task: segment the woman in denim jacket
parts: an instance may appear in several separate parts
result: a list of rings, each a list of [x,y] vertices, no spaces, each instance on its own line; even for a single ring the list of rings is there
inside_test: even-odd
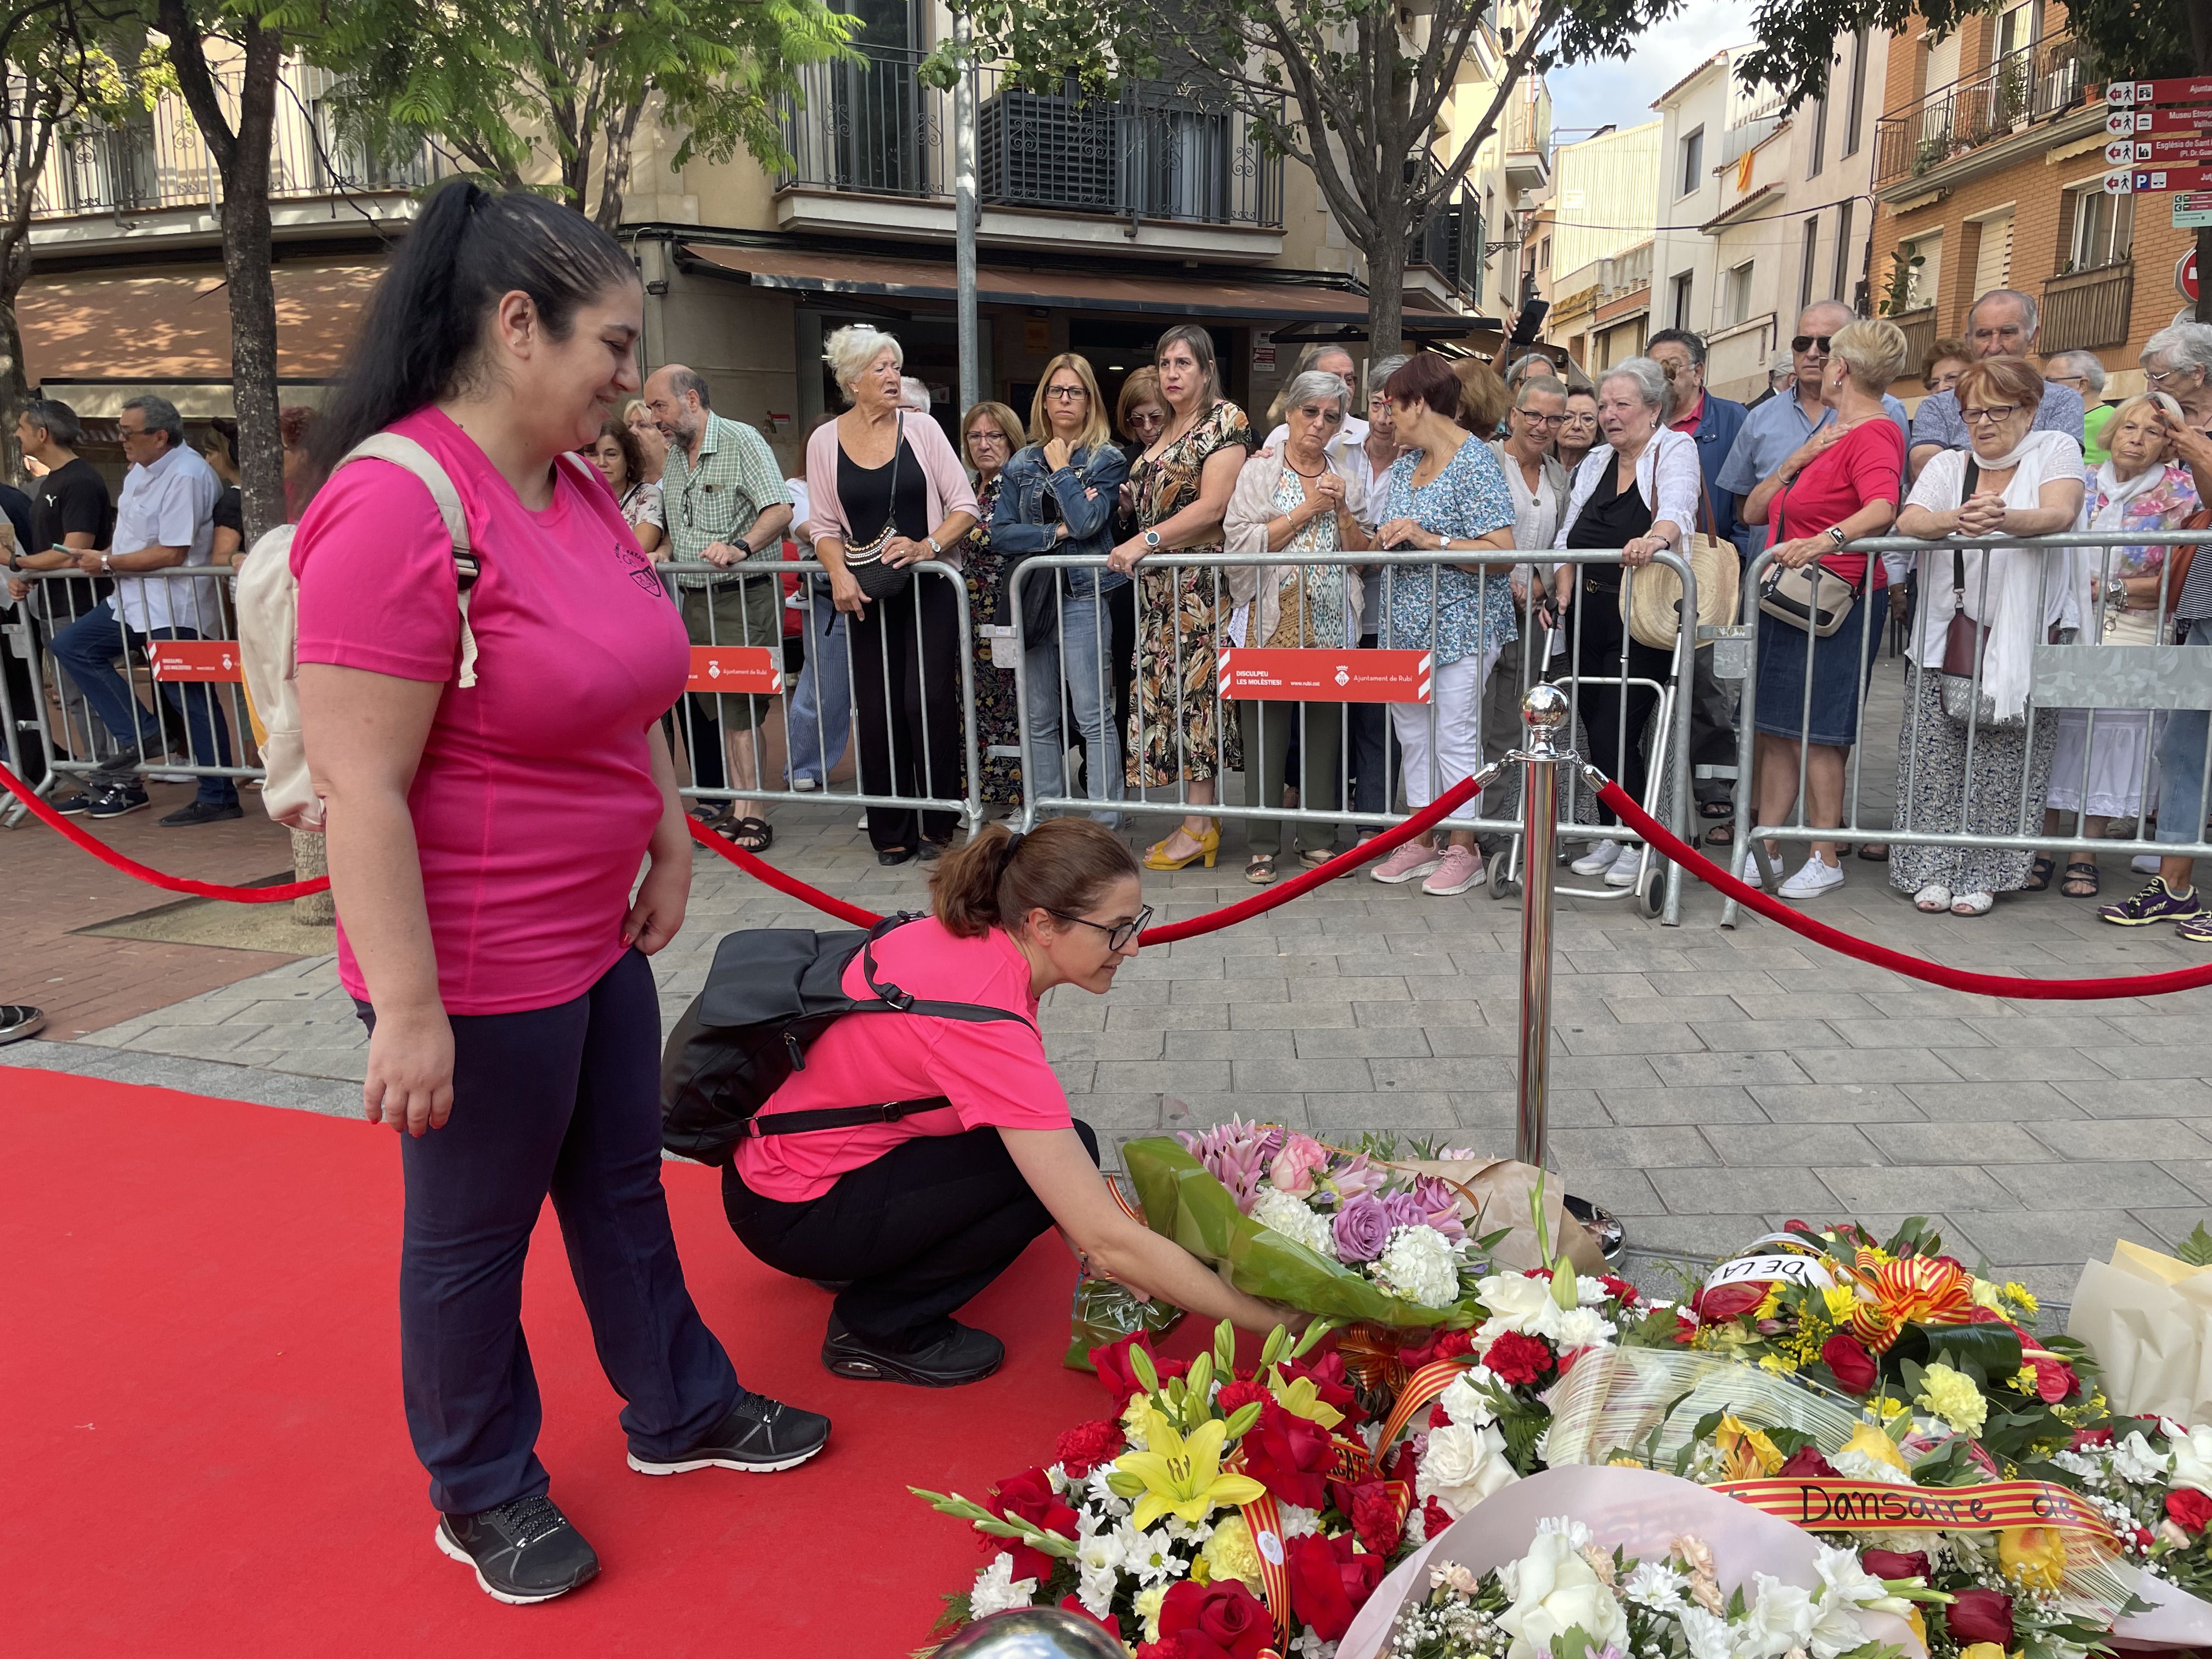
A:
[[[1006,556],[1007,589],[1000,598],[1000,623],[1014,622],[1010,597],[1014,568],[1029,555],[1057,552],[1106,555],[1114,544],[1113,518],[1128,460],[1115,442],[1091,368],[1084,357],[1069,352],[1053,358],[1042,379],[1030,414],[1031,441],[1006,466],[991,525],[992,545]],[[1124,798],[1123,769],[1111,702],[1110,622],[1105,596],[1130,579],[1102,568],[1069,569],[1058,584],[1036,575],[1024,581],[1021,623],[1030,769],[1024,772],[1029,803],[1065,794],[1063,700],[1085,744],[1086,793],[1096,802]],[[1115,812],[1100,810],[1091,817],[1109,825],[1119,823]]]

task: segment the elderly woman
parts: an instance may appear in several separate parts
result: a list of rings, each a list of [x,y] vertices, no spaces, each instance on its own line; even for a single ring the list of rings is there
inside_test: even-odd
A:
[[[1486,681],[1504,644],[1517,636],[1510,580],[1512,559],[1481,556],[1511,552],[1515,515],[1510,488],[1489,444],[1459,424],[1462,384],[1440,354],[1415,354],[1385,382],[1396,440],[1406,447],[1381,483],[1376,545],[1390,550],[1416,549],[1468,556],[1462,562],[1387,568],[1383,586],[1382,646],[1430,652],[1433,661],[1431,702],[1390,704],[1392,720],[1403,755],[1406,797],[1417,811],[1482,765],[1481,708]],[[1442,847],[1410,840],[1373,868],[1373,879],[1395,884],[1424,876],[1423,892],[1438,897],[1463,893],[1482,878],[1482,864],[1473,832],[1455,830]]]
[[[643,480],[641,447],[634,429],[619,419],[609,417],[588,451],[590,459],[606,482],[642,551],[656,563],[665,557],[665,536],[660,485]]]
[[[1919,614],[1914,632],[1908,713],[1900,731],[1897,805],[1900,830],[2014,836],[2028,831],[2028,804],[2047,799],[2057,725],[2027,708],[2033,648],[2081,615],[2072,551],[2003,547],[1935,550],[1919,555]],[[1922,540],[1995,534],[2027,538],[2074,529],[2084,502],[2080,445],[2066,434],[2032,430],[2044,388],[2041,374],[2023,359],[1996,357],[1973,363],[1955,387],[1972,450],[1937,453],[1913,485],[1898,523],[1899,534]],[[2027,888],[2033,860],[2027,850],[1897,844],[1891,854],[1891,881],[1927,914],[1987,915],[1997,893]],[[1978,693],[1998,724],[1970,726],[1945,714],[1941,690],[1948,629],[1963,592],[1964,614],[1984,627]]]
[[[1848,583],[1855,597],[1851,613],[1825,638],[1769,614],[1759,626],[1755,702],[1754,793],[1758,821],[1780,824],[1796,801],[1801,765],[1805,781],[1805,821],[1818,828],[1842,823],[1846,761],[1859,732],[1862,690],[1886,630],[1876,595],[1888,580],[1883,561],[1838,551],[1846,543],[1888,531],[1905,493],[1905,441],[1881,401],[1909,350],[1903,331],[1887,319],[1859,319],[1835,331],[1822,374],[1821,400],[1835,414],[1752,490],[1739,511],[1745,523],[1772,525],[1771,586],[1786,571],[1813,566]],[[1780,884],[1781,896],[1802,900],[1840,886],[1844,878],[1836,842],[1814,842],[1804,867]],[[1743,879],[1759,883],[1758,860],[1747,853]]]
[[[1921,376],[1925,391],[1929,394],[1954,390],[1959,378],[1976,359],[1970,343],[1960,337],[1947,337],[1935,340],[1927,351],[1921,368]]]
[[[2152,716],[2148,710],[2066,709],[2057,714],[2057,738],[2044,833],[2057,836],[2061,814],[2083,813],[2082,838],[2101,839],[2112,817],[2141,817],[2152,746]],[[2110,454],[2093,472],[2088,486],[2087,528],[2118,533],[2179,528],[2201,505],[2189,470],[2173,460],[2163,413],[2155,399],[2145,395],[2122,404],[2105,428]],[[2084,556],[2084,614],[2095,626],[2094,642],[2106,645],[2156,645],[2169,637],[2163,623],[2167,544],[2114,543]],[[2069,897],[2094,897],[2100,888],[2094,860],[2077,856],[2066,866],[2061,890]],[[2055,860],[2038,854],[2029,887],[2047,885]]]
[[[1111,595],[1129,585],[1126,576],[1101,568],[1078,568],[1058,574],[1036,573],[1023,583],[1021,622],[1035,798],[1046,799],[1066,794],[1064,703],[1084,744],[1086,793],[1095,801],[1119,801],[1126,787],[1111,701]],[[1127,468],[1127,457],[1113,441],[1097,384],[1086,358],[1067,352],[1048,362],[1032,403],[1030,442],[1009,463],[992,519],[992,536],[1012,564],[1030,555],[1050,552],[1103,556],[1113,545],[1112,521]],[[1109,809],[1091,814],[1098,822],[1114,825],[1119,816]],[[1002,619],[1013,620],[1009,599]]]
[[[1367,548],[1365,479],[1331,463],[1330,447],[1343,428],[1352,394],[1344,377],[1331,372],[1308,370],[1290,381],[1281,400],[1288,434],[1278,453],[1255,454],[1243,465],[1224,522],[1230,553],[1281,553],[1315,558]],[[1362,635],[1363,592],[1358,567],[1342,562],[1230,566],[1229,588],[1244,618],[1243,642],[1272,649],[1354,646]],[[1247,699],[1237,704],[1246,760],[1247,805],[1270,807],[1282,803],[1288,750],[1295,736],[1302,775],[1294,782],[1301,808],[1339,811],[1345,705],[1334,702],[1282,702]],[[1282,820],[1257,817],[1248,820],[1251,853],[1244,875],[1261,886],[1274,882],[1282,842]],[[1310,866],[1331,856],[1332,826],[1301,818],[1294,837],[1298,854]]]
[[[1136,684],[1126,768],[1128,783],[1143,788],[1186,783],[1188,806],[1203,808],[1216,801],[1220,772],[1242,769],[1238,731],[1221,722],[1217,663],[1231,610],[1220,568],[1196,565],[1147,572],[1139,579]],[[1139,532],[1112,550],[1109,568],[1127,574],[1154,552],[1219,552],[1224,515],[1253,438],[1244,412],[1222,396],[1212,344],[1204,327],[1187,324],[1166,330],[1156,345],[1155,363],[1170,419],[1133,469]],[[1201,811],[1188,814],[1174,832],[1147,850],[1147,868],[1175,871],[1201,859],[1211,868],[1218,853],[1218,824]]]
[[[1008,464],[1024,440],[1018,415],[1005,404],[988,401],[973,405],[964,415],[960,431],[966,459],[974,474],[977,521],[956,548],[967,592],[974,656],[974,703],[981,777],[979,799],[985,805],[1018,807],[1022,799],[1019,722],[1015,678],[1011,668],[997,667],[987,626],[1012,623],[1006,610],[1005,574],[1010,550],[996,545],[992,522]]]
[[[638,481],[659,485],[665,466],[668,441],[643,399],[632,398],[623,407],[619,419],[636,437],[639,451]]]
[[[1567,392],[1565,416],[1555,443],[1554,453],[1562,467],[1571,476],[1595,447],[1601,445],[1596,394],[1593,389],[1570,386]]]
[[[1647,763],[1641,746],[1659,689],[1674,671],[1672,652],[1633,641],[1621,612],[1623,568],[1642,568],[1662,550],[1681,550],[1696,518],[1702,473],[1694,438],[1661,423],[1668,389],[1663,367],[1651,359],[1637,356],[1603,371],[1596,391],[1598,424],[1606,441],[1586,454],[1571,475],[1569,500],[1553,545],[1561,550],[1620,550],[1622,563],[1560,563],[1554,574],[1555,603],[1570,615],[1565,677],[1601,682],[1577,696],[1578,713],[1589,744],[1588,757],[1640,801],[1646,793]],[[1580,875],[1604,875],[1610,886],[1633,887],[1640,860],[1620,842],[1601,839],[1571,866]],[[1600,804],[1600,823],[1613,825],[1616,816]]]
[[[901,408],[902,349],[893,337],[865,324],[836,330],[825,343],[824,356],[851,407],[811,436],[807,449],[808,526],[817,556],[829,573],[834,605],[848,617],[860,789],[871,797],[867,830],[881,866],[937,858],[957,826],[957,815],[882,804],[882,799],[957,798],[965,747],[959,697],[959,607],[948,581],[909,568],[929,559],[958,567],[961,541],[978,520],[975,495],[952,445],[933,419]],[[869,570],[866,589],[855,568]]]

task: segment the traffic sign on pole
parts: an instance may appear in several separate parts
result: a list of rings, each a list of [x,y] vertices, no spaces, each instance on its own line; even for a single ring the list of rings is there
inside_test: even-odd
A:
[[[2178,261],[2175,274],[2175,288],[2182,298],[2193,302],[2199,298],[2199,285],[2197,253],[2192,248]]]
[[[2114,81],[2107,85],[2107,106],[2125,108],[2153,105],[2212,102],[2212,77],[2177,77],[2143,81]]]
[[[2201,132],[2212,131],[2212,106],[2172,109],[2149,108],[2110,110],[2107,118],[2107,132],[2112,136],[2140,137],[2148,134]]]
[[[2197,162],[2212,159],[2212,131],[2201,134],[2190,134],[2150,139],[2116,138],[2108,143],[2105,154],[2109,167],[2142,166],[2148,163],[2171,162]]]

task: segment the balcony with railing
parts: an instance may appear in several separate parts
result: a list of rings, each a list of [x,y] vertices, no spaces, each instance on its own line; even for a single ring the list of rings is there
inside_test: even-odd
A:
[[[2094,108],[2089,97],[2096,84],[2082,46],[2069,35],[2057,33],[1999,58],[1985,70],[1929,94],[1916,104],[1882,117],[1877,125],[1874,182],[1878,191],[1929,178],[1940,184],[1959,161],[2043,122]]]
[[[1483,299],[1490,248],[1480,205],[1464,188],[1458,195],[1438,204],[1416,229],[1409,244],[1407,263],[1409,273],[1425,270],[1432,272],[1464,305],[1480,305]],[[1431,178],[1440,176],[1443,169],[1432,160],[1428,165]]]
[[[33,221],[52,222],[216,207],[221,199],[221,177],[212,157],[181,96],[164,95],[153,109],[118,125],[89,122],[57,136],[39,179],[33,208]],[[333,200],[354,195],[416,192],[454,169],[434,146],[425,143],[398,161],[373,156],[340,132],[331,77],[318,70],[291,64],[280,87],[272,146],[270,196],[272,203]],[[218,90],[234,115],[240,89],[235,75],[217,77]]]
[[[2037,349],[2045,354],[2124,345],[2130,341],[2134,270],[2132,261],[2124,256],[2118,263],[2069,272],[2047,278],[2043,286],[2040,331]]]
[[[1537,79],[1532,94],[1515,100],[1510,106],[1505,123],[1504,169],[1509,187],[1530,191],[1542,188],[1550,179],[1552,144],[1552,106],[1547,88]]]
[[[1127,81],[1111,95],[1087,98],[1073,80],[1060,88],[1034,88],[997,69],[979,70],[979,198],[985,208],[1026,209],[1088,216],[1275,230],[1282,226],[1282,159],[1264,154],[1249,116],[1195,91],[1165,82]],[[947,203],[952,195],[951,95],[923,87],[915,76],[922,53],[864,46],[854,62],[811,65],[799,73],[804,96],[787,102],[780,113],[782,140],[793,161],[777,179],[781,192],[834,192]]]

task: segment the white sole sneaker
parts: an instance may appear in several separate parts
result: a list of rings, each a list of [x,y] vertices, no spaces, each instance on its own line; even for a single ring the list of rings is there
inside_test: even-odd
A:
[[[1740,879],[1752,887],[1764,890],[1763,876],[1755,852],[1747,849],[1740,875]]]
[[[1588,876],[1601,874],[1611,868],[1620,855],[1620,843],[1607,841],[1600,842],[1589,852],[1571,862],[1569,867],[1576,874]]]
[[[1815,854],[1802,869],[1778,888],[1778,896],[1791,900],[1808,899],[1844,885],[1845,876],[1841,866],[1829,866]]]
[[[533,1605],[557,1598],[581,1587],[581,1583],[537,1595],[519,1595],[497,1589],[491,1585],[472,1557],[447,1538],[442,1521],[434,1530],[434,1540],[441,1553],[469,1567],[474,1575],[480,1588],[487,1595],[505,1605],[514,1606]]]
[[[629,1468],[639,1474],[652,1476],[674,1475],[709,1468],[719,1468],[745,1474],[770,1474],[788,1471],[811,1459],[827,1447],[825,1443],[784,1461],[762,1463],[711,1457],[685,1460],[672,1462],[653,1462],[641,1459],[632,1452],[625,1457]]]
[[[1641,877],[1640,866],[1642,861],[1638,854],[1628,854],[1616,860],[1605,874],[1604,882],[1607,886],[1617,889],[1629,889],[1636,886]]]
[[[1379,866],[1370,873],[1372,879],[1388,884],[1398,884],[1427,876],[1440,867],[1443,860],[1440,855],[1421,864],[1408,867],[1401,872],[1386,872],[1385,868]]]
[[[1463,894],[1485,883],[1488,878],[1485,866],[1478,863],[1473,873],[1461,882],[1448,885],[1437,885],[1431,880],[1424,882],[1422,888],[1424,894],[1431,896],[1451,896]]]

